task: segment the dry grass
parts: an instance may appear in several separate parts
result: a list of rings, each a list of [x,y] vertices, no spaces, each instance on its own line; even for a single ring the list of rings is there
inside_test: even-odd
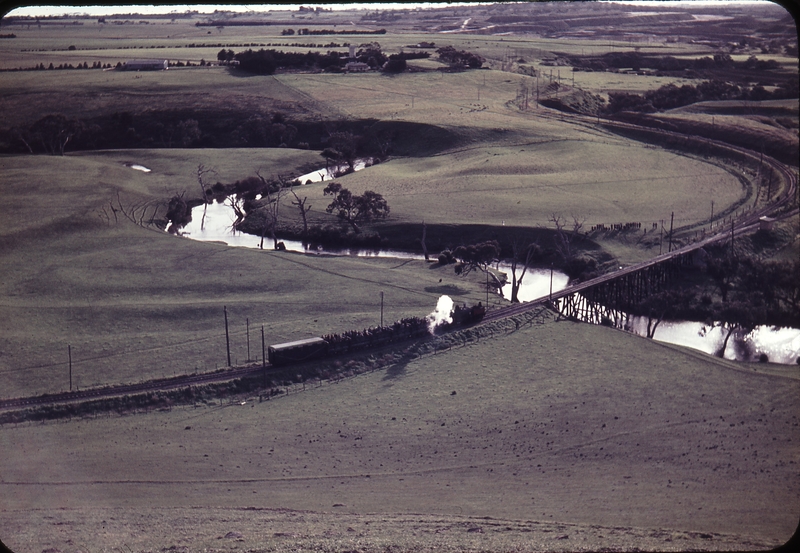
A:
[[[391,546],[403,551],[441,547],[490,550],[681,549],[759,549],[781,544],[795,530],[797,485],[795,466],[800,460],[795,402],[800,380],[790,367],[750,368],[601,327],[563,322],[534,325],[380,371],[261,403],[254,400],[128,416],[0,427],[5,452],[3,473],[4,527],[31,528],[12,539],[29,540],[38,548],[76,546],[106,550],[127,545],[135,551],[179,547],[195,550],[215,544],[260,550],[355,547],[370,551]],[[484,535],[467,534],[468,527],[482,527]],[[108,522],[105,530],[93,524],[99,517]],[[26,542],[8,540],[12,549]]]

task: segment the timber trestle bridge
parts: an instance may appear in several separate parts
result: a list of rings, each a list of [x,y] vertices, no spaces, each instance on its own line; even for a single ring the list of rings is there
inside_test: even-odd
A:
[[[494,320],[510,316],[545,305],[567,318],[596,323],[609,321],[615,326],[621,326],[623,320],[635,305],[650,296],[664,290],[675,277],[688,267],[696,265],[698,250],[710,244],[732,240],[736,237],[757,230],[760,217],[776,214],[783,209],[783,214],[776,218],[798,217],[798,206],[786,210],[796,196],[798,181],[797,173],[775,160],[770,159],[769,163],[779,172],[786,184],[785,193],[770,205],[748,212],[733,222],[731,228],[696,241],[641,263],[621,268],[614,272],[570,286],[562,290],[532,301],[518,304],[487,313],[485,320]]]
[[[771,216],[781,219],[798,216],[798,171],[764,154],[759,155],[751,150],[716,140],[697,137],[690,138],[751,159],[751,163],[768,165],[785,184],[783,192],[777,194],[774,200],[759,208],[748,211],[732,221],[730,227],[644,262],[626,267],[614,272],[568,287],[563,290],[535,300],[488,312],[483,320],[494,320],[510,316],[544,305],[556,311],[562,316],[587,322],[602,323],[604,319],[619,327],[632,307],[644,299],[665,289],[669,282],[687,267],[695,265],[697,251],[709,244],[725,241],[756,230],[762,217]],[[605,119],[602,126],[624,130],[639,130],[689,140],[687,136],[675,132]],[[573,115],[572,119],[594,127],[592,118]]]

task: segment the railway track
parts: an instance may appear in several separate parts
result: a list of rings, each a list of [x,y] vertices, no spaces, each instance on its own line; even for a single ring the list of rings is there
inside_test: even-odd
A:
[[[238,367],[210,373],[187,375],[164,379],[154,380],[141,383],[113,386],[29,397],[0,400],[0,410],[24,408],[42,405],[73,402],[168,390],[219,382],[224,382],[248,376],[262,374],[264,370],[262,366]],[[267,364],[267,371],[280,372]]]
[[[713,243],[726,240],[731,236],[731,229],[722,229],[717,233],[646,261],[601,276],[566,288],[561,291],[529,302],[517,304],[489,312],[484,317],[485,322],[512,316],[546,304],[552,300],[556,300],[638,271],[650,266],[656,265]],[[797,215],[800,211],[797,206],[785,213],[777,215],[782,210],[797,196],[798,176],[796,172],[782,163],[768,156],[761,156],[748,149],[712,139],[703,139],[715,146],[735,151],[755,161],[766,163],[779,173],[786,184],[785,193],[779,195],[774,202],[743,214],[733,222],[733,237],[748,233],[756,229],[762,216],[776,215],[780,220]],[[640,131],[655,132],[678,138],[685,138],[683,134],[628,123],[604,120],[601,125]],[[584,124],[596,127],[596,118],[577,115],[573,117]],[[543,115],[548,118],[560,118],[555,115]]]
[[[79,391],[20,398],[0,400],[0,411],[63,403],[67,403],[168,390],[232,380],[249,376],[282,372],[284,368],[275,368],[267,363],[266,367],[254,365],[232,368],[212,373],[188,375],[133,384],[96,388]],[[556,300],[669,260],[707,245],[729,239],[732,230],[725,229],[717,233],[657,257],[569,287],[563,290],[530,302],[516,304],[488,312],[482,321],[488,322],[513,316],[547,304],[550,300]],[[766,163],[781,175],[786,185],[785,193],[778,196],[774,202],[744,214],[733,222],[733,236],[751,232],[757,226],[761,217],[778,214],[797,196],[798,177],[795,171],[769,156],[762,156],[745,148],[710,139],[703,140],[720,148],[732,150],[753,160]],[[604,119],[600,125],[622,129],[660,133],[664,135],[685,138],[683,134],[670,131]],[[597,128],[596,118],[571,114],[571,120]],[[798,215],[798,207],[780,215],[779,219]],[[554,114],[539,114],[548,118],[561,118]]]

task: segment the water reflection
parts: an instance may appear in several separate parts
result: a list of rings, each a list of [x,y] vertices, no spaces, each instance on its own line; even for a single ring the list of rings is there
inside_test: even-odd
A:
[[[344,165],[335,165],[325,168],[319,169],[297,177],[296,180],[302,184],[317,183],[335,179],[348,166]],[[365,158],[363,159],[357,159],[354,164],[354,171],[359,171],[373,164],[373,158]]]
[[[781,364],[795,364],[800,354],[800,329],[786,328],[778,329],[768,326],[760,326],[749,333],[734,331],[727,343],[723,358],[739,361],[758,361],[761,355],[766,355],[768,361]],[[689,347],[714,356],[721,348],[728,330],[718,325],[712,326],[700,322],[686,321],[669,322],[665,320],[656,329],[653,338],[658,341]],[[629,330],[641,336],[646,336],[647,318],[634,316],[628,318],[627,325]]]
[[[219,242],[236,247],[260,248],[262,241],[261,237],[236,231],[233,226],[236,219],[233,209],[227,204],[215,202],[192,208],[192,221],[182,229],[181,235],[195,240]],[[300,241],[281,239],[287,250],[314,255],[354,256],[359,257],[381,257],[424,260],[424,256],[421,254],[397,250],[379,250],[348,248],[308,248]],[[524,302],[547,296],[550,292],[550,283],[551,273],[550,269],[529,269],[525,275],[517,297]],[[494,267],[508,276],[508,282],[502,289],[503,298],[510,300],[511,294],[511,268],[509,264],[501,263]],[[557,292],[567,287],[568,276],[558,271],[552,271],[552,291]],[[271,248],[271,239],[265,238],[265,247]]]
[[[141,165],[128,162],[124,164],[126,166],[135,170],[136,170],[148,173],[151,172],[151,169]]]

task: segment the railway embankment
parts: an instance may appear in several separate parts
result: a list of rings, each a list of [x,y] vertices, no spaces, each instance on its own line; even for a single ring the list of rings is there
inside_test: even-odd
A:
[[[407,365],[413,360],[447,351],[499,335],[515,332],[523,327],[546,323],[554,318],[553,314],[540,304],[534,309],[521,310],[506,317],[492,317],[485,323],[436,334],[404,343],[366,350],[353,354],[283,367],[266,366],[255,364],[202,375],[194,375],[169,379],[169,390],[164,381],[153,381],[130,385],[86,390],[70,393],[4,400],[0,401],[0,424],[104,416],[121,416],[160,410],[168,411],[177,406],[214,406],[221,407],[243,401],[265,401],[300,392],[308,387],[321,386],[377,370],[386,370],[390,379],[403,374]],[[210,380],[203,383],[203,376]]]

